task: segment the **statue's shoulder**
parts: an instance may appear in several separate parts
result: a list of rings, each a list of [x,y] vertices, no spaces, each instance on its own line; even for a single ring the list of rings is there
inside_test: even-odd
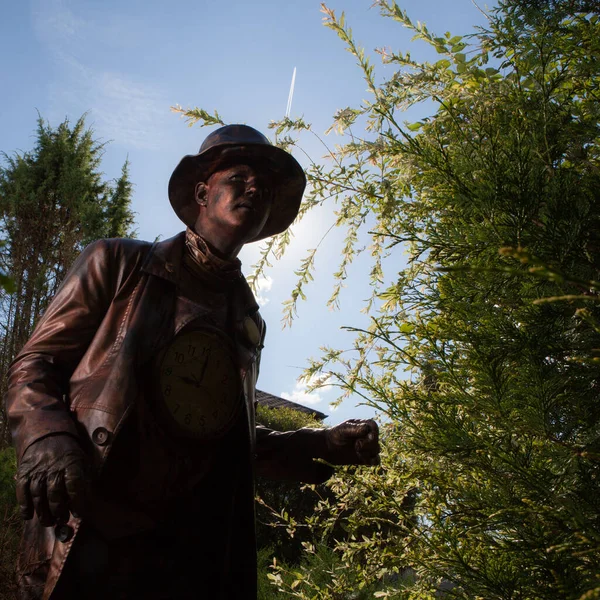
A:
[[[150,242],[143,240],[128,238],[102,238],[91,243],[84,249],[83,254],[93,258],[101,257],[112,260],[127,262],[148,255],[154,244]]]
[[[121,252],[127,254],[134,254],[142,252],[143,253],[149,251],[153,244],[148,241],[130,238],[105,238],[97,241],[96,243],[104,246],[107,251],[116,252]]]
[[[91,272],[100,272],[111,277],[138,270],[146,261],[154,245],[147,241],[128,238],[104,238],[93,241],[85,247],[72,269],[82,276]]]
[[[147,241],[129,238],[102,238],[92,242],[85,247],[84,252],[89,253],[102,252],[124,252],[129,253],[142,252],[151,248],[152,243]]]

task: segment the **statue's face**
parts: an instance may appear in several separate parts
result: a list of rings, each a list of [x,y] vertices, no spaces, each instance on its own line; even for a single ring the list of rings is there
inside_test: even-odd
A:
[[[196,201],[200,207],[194,230],[225,256],[235,256],[245,243],[255,238],[261,231],[270,213],[273,197],[270,187],[270,179],[267,174],[247,164],[236,164],[219,170],[212,174],[206,182],[199,182],[196,186]]]

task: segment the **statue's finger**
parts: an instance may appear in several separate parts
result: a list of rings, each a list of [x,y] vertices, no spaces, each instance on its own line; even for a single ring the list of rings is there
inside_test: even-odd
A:
[[[354,446],[355,454],[358,459],[357,464],[363,464],[365,465],[370,464],[370,457],[368,452],[365,448],[364,438],[356,440]]]
[[[356,450],[363,464],[372,465],[379,464],[379,459],[380,447],[378,441],[372,438],[370,440],[368,437],[357,441],[355,445]]]
[[[367,437],[371,430],[370,426],[364,421],[358,420],[350,420],[341,424],[344,426],[343,433],[346,438],[355,439],[361,439]]]
[[[16,497],[22,519],[29,520],[33,517],[34,511],[33,503],[30,492],[30,484],[29,477],[17,477],[16,490]]]
[[[379,428],[377,424],[374,420],[370,419],[364,422],[367,428],[366,438],[367,437],[369,441],[377,441],[379,437]]]
[[[378,453],[371,453],[363,452],[358,455],[361,460],[361,464],[369,465],[374,466],[380,464],[380,458]]]
[[[378,439],[374,436],[368,436],[363,439],[363,451],[370,454],[378,454],[380,450],[380,445]]]
[[[35,512],[36,513],[41,524],[46,527],[53,525],[53,518],[50,513],[47,496],[46,481],[45,475],[36,476],[33,477],[30,483],[30,491]]]
[[[86,506],[88,502],[89,489],[90,485],[86,472],[80,465],[73,465],[65,470],[64,482],[69,500],[69,507],[74,516],[79,517],[85,513]]]
[[[57,471],[47,477],[46,483],[47,489],[47,495],[49,510],[52,517],[56,523],[65,523],[69,521],[68,498],[62,471]]]

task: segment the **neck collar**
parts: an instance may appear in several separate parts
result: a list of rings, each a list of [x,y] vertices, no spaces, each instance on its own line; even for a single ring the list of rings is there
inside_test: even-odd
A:
[[[186,251],[184,258],[188,256],[191,260],[189,263],[193,270],[204,276],[208,275],[223,281],[233,282],[243,277],[241,270],[241,262],[236,258],[228,260],[222,259],[215,255],[210,249],[204,239],[188,227],[186,231],[185,238]]]

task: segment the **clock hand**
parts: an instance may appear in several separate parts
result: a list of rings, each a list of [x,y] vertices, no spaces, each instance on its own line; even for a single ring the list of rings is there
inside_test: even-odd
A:
[[[197,386],[198,382],[193,378],[188,377],[184,376],[178,376],[178,378],[182,380],[185,383],[189,385]]]
[[[202,370],[199,377],[199,381],[202,381],[207,368],[210,356],[210,350],[208,354],[209,355],[207,355],[203,365]]]

